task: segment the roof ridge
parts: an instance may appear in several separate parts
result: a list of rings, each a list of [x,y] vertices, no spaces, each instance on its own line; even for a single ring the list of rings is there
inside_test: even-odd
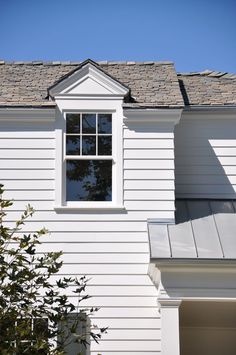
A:
[[[219,78],[235,79],[236,79],[236,74],[234,73],[225,72],[209,70],[210,69],[206,69],[206,70],[198,72],[177,72],[177,75],[180,76],[205,76]]]
[[[41,60],[23,61],[9,61],[1,60],[0,58],[0,65],[6,64],[15,65],[79,65],[85,61],[45,61]],[[175,63],[172,61],[107,61],[109,60],[104,61],[100,60],[102,61],[96,61],[94,62],[100,65],[113,65],[117,64],[124,65],[136,65],[134,64],[143,65],[151,65],[155,64],[162,65],[166,65],[170,64],[172,65]]]

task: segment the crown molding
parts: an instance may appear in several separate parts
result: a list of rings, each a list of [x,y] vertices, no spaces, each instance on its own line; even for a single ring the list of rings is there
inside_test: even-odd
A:
[[[166,108],[168,109],[124,109],[124,122],[131,123],[131,122],[138,123],[149,123],[166,122],[170,122],[174,124],[175,125],[179,123],[182,113],[183,109],[170,109]]]

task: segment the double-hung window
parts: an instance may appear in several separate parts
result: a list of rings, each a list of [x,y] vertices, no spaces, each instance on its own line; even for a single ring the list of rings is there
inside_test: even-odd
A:
[[[97,113],[91,112],[71,112],[66,114],[66,127],[64,143],[64,153],[66,169],[66,189],[65,193],[67,202],[98,201],[102,201],[107,202],[112,201],[112,197],[113,193],[112,188],[113,184],[112,179],[113,160],[112,137],[112,113],[102,112]]]

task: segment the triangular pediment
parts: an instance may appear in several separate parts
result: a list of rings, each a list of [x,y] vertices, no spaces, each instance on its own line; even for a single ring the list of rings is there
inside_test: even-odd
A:
[[[61,79],[54,85],[49,89],[49,94],[51,97],[60,96],[82,96],[86,95],[93,96],[125,96],[129,93],[129,88],[128,88],[118,81],[110,76],[106,73],[95,63],[89,60],[82,63],[78,68]]]

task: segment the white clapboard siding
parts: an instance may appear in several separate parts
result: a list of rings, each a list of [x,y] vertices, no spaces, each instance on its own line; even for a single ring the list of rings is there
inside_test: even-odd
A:
[[[54,139],[55,137],[55,131],[53,126],[51,126],[51,129],[46,130],[46,126],[45,125],[45,130],[42,130],[42,127],[32,126],[31,128],[25,125],[23,129],[21,126],[21,130],[14,130],[5,127],[5,131],[4,128],[1,127],[0,135],[0,139],[9,139],[13,140],[20,139]],[[16,124],[16,129],[19,128],[18,124],[17,126]]]
[[[127,149],[137,149],[138,146],[139,148],[140,149],[157,149],[155,148],[162,149],[173,149],[174,147],[173,139],[125,139],[124,142],[124,148]]]
[[[53,149],[34,149],[33,151],[26,149],[0,149],[0,159],[32,159],[32,155],[33,155],[35,159],[54,159],[55,157],[55,150]]]
[[[144,159],[127,160],[128,159],[124,160],[124,168],[127,169],[174,169],[174,160],[168,159],[170,160],[165,159],[161,160],[162,159],[142,160]]]
[[[91,286],[87,285],[85,293],[89,293],[87,294],[91,295],[95,296],[93,297],[106,295],[107,296],[137,297],[141,296],[142,297],[157,297],[158,293],[157,289],[153,285],[151,286],[102,286],[98,285],[94,286]],[[76,287],[74,286],[69,286],[67,290],[67,294],[71,296],[73,296],[73,291],[74,291]],[[147,313],[146,318],[150,317],[154,318],[154,313],[152,310],[152,316],[149,316],[151,312]],[[101,318],[100,315],[95,314],[96,318]],[[64,293],[64,290],[61,290],[62,293]],[[124,315],[125,318],[128,315]],[[116,315],[113,315],[117,317],[117,312]],[[137,312],[136,315],[137,317]],[[118,317],[121,318],[123,317]]]
[[[9,159],[11,160],[4,159],[0,159],[0,165],[1,169],[21,169],[19,170],[26,169],[54,169],[55,167],[55,160],[53,159],[34,159],[33,156],[33,151],[32,154],[32,159],[27,159],[29,160],[23,159]]]
[[[131,274],[133,275],[90,275],[88,278],[88,285],[99,286],[99,285],[110,286],[114,285],[117,286],[131,285],[138,286],[153,286],[153,284],[150,278],[146,275],[135,275]],[[50,281],[55,285],[56,281],[60,279],[62,277],[59,275],[54,275],[50,277]],[[99,314],[98,312],[99,319],[100,317],[104,317],[107,311],[106,309],[100,309]],[[78,279],[84,275],[80,274],[82,275],[77,275]],[[144,311],[144,315],[148,316],[146,314]],[[151,308],[149,312],[152,312]],[[127,310],[132,310],[128,308]],[[110,315],[106,315],[107,316],[106,317]]]
[[[96,223],[92,223],[88,221],[76,221],[72,223],[69,222],[47,221],[47,229],[52,232],[56,231],[66,232],[75,231],[81,232],[92,231],[96,232],[99,231],[103,232],[119,231],[127,232],[126,231],[147,231],[147,224],[145,220],[140,222],[136,221],[135,222],[131,221],[108,221],[106,224],[102,221],[97,221]],[[33,221],[32,219],[29,219],[22,229],[23,232],[29,232],[33,231],[38,230],[42,227],[42,222]],[[13,223],[7,222],[8,227],[13,227]]]
[[[125,327],[125,328],[129,329],[130,328],[134,329],[137,328],[137,329],[144,328],[160,328],[161,322],[159,317],[153,318],[155,317],[151,318],[142,318],[138,323],[136,318],[136,322],[134,322],[134,319],[130,318],[125,319],[125,325],[123,324],[123,320],[118,318],[109,318],[109,322],[111,328],[117,328],[115,329],[121,328],[121,329]],[[105,327],[108,321],[108,320],[104,319],[103,318],[99,319],[96,318],[96,325],[100,327]],[[136,298],[130,297],[133,301],[134,303],[135,299]]]
[[[136,330],[130,329],[109,329],[109,331],[103,336],[103,340],[134,340],[138,341],[143,340],[148,340],[146,341],[160,339],[161,334],[161,330],[159,329],[134,329]]]
[[[211,146],[212,150],[206,147],[190,147],[192,146],[186,147],[185,145],[181,145],[175,148],[178,155],[185,156],[189,156],[191,153],[191,156],[196,156],[200,157],[201,156],[205,157],[210,156],[208,157],[223,156],[235,156],[236,154],[236,148],[234,147],[220,148],[222,147],[215,147]]]
[[[173,149],[126,149],[124,152],[124,158],[127,159],[172,159],[174,158],[174,154]]]
[[[115,274],[121,275],[129,273],[130,274],[142,274],[147,275],[148,268],[148,264],[138,264],[134,263],[132,264],[126,263],[120,264],[116,263],[96,264],[85,264],[76,262],[78,263],[74,264],[68,263],[69,264],[64,264],[60,270],[60,274],[71,275],[85,274],[86,275],[98,275],[102,274],[111,275],[117,275]]]
[[[165,179],[174,181],[174,170],[163,170],[165,169],[159,170],[146,170],[148,169],[142,170],[136,170],[132,169],[134,170],[125,170],[124,173],[124,179],[128,180],[153,180],[151,179],[159,180],[163,180]],[[146,183],[149,184],[149,181]]]
[[[149,191],[143,190],[145,191],[139,190],[125,190],[124,193],[124,200],[140,200],[138,201],[145,200],[168,200],[174,200],[174,191],[170,191],[166,190],[162,191],[156,190],[147,190]]]
[[[190,113],[184,115],[178,126],[176,126],[175,135],[176,194],[177,197],[212,198],[236,198],[236,121],[225,118],[221,120],[212,118],[199,119],[199,117],[190,118]]]
[[[40,241],[47,243],[60,243],[64,242],[69,243],[80,243],[80,245],[83,243],[107,243],[105,242],[112,243],[122,243],[126,242],[137,243],[147,243],[148,239],[147,232],[143,231],[130,232],[126,231],[125,233],[120,231],[103,231],[97,232],[85,231],[81,232],[77,231],[68,232],[68,231],[64,232],[60,231],[56,232],[54,231],[40,237]],[[18,232],[19,236],[23,234],[23,232]]]
[[[71,264],[79,263],[96,264],[100,263],[107,264],[113,263],[113,262],[118,264],[121,263],[125,263],[130,264],[134,263],[139,264],[148,263],[149,261],[149,254],[147,253],[125,253],[127,254],[121,253],[92,253],[94,254],[86,253],[73,253],[75,254],[69,253],[63,253],[62,260],[66,263],[73,263]],[[42,256],[42,254],[38,254],[38,256]]]
[[[134,307],[130,308],[126,307],[128,308],[117,308],[113,309],[109,308],[101,308],[97,313],[93,315],[93,321],[97,318],[109,318],[112,310],[112,313],[113,317],[118,318],[156,318],[160,316],[157,311],[156,308],[140,307]],[[155,315],[156,312],[156,317]]]
[[[55,178],[55,173],[54,169],[49,169],[45,170],[41,169],[42,170],[36,170],[38,169],[33,170],[30,168],[22,170],[19,169],[15,170],[14,168],[10,170],[5,169],[3,170],[1,166],[0,173],[0,180],[12,180],[16,182],[20,180],[29,180],[27,181],[34,180],[38,180],[40,177],[40,180],[46,179],[47,180],[54,180]]]
[[[87,300],[83,300],[83,305],[81,302],[81,306],[86,307],[115,307],[113,308],[122,307],[150,307],[154,308],[157,307],[157,297],[137,296],[122,296],[96,296],[92,297]],[[124,326],[124,322],[127,319],[120,319],[121,328],[142,328],[141,321],[140,318],[140,322],[134,321],[130,321],[130,326]],[[159,315],[155,319],[157,325],[149,327],[151,328],[155,327],[160,329],[160,321],[158,322]],[[69,297],[70,301],[77,304],[78,299],[74,296]],[[117,325],[115,328],[119,327]],[[106,326],[108,326],[107,324],[106,322]],[[110,326],[112,327],[112,323]],[[96,321],[97,324],[97,318]],[[123,326],[122,324],[123,321]],[[143,326],[145,329],[144,325]]]
[[[174,201],[152,201],[148,200],[150,201],[125,201],[125,203],[124,204],[127,209],[135,211],[136,210],[145,210],[164,211],[173,211],[175,208]]]
[[[35,139],[24,139],[26,138],[20,139],[14,139],[7,138],[9,139],[0,139],[0,149],[7,149],[11,148],[14,149],[18,148],[21,149],[51,149],[55,148],[55,140],[53,139],[47,139],[43,138],[39,139],[33,138]]]
[[[85,221],[96,222],[98,217],[98,213],[92,215],[89,213],[66,213],[57,213],[49,209],[48,211],[40,211],[40,209],[36,209],[36,211],[31,219],[33,221],[42,221],[40,222],[55,221],[64,222]],[[107,213],[107,214],[102,211],[99,214],[99,220],[102,221],[147,221],[148,218],[169,218],[169,211],[144,211],[129,211],[123,214],[119,213]],[[19,216],[24,210],[16,210],[15,201],[13,205],[9,210],[5,220],[12,222],[19,218]],[[35,210],[35,201],[31,201],[31,205]],[[23,207],[27,204],[26,200]]]
[[[184,166],[188,167],[190,165],[194,165],[196,166],[201,165],[205,165],[209,166],[210,165],[215,166],[219,165],[222,166],[226,165],[231,166],[235,166],[235,157],[231,156],[230,157],[214,156],[178,156],[178,163],[182,166]]]
[[[168,122],[146,125],[134,124],[124,129],[124,211],[91,211],[54,210],[55,200],[55,163],[56,143],[54,139],[55,134],[51,124],[39,125],[24,126],[18,131],[15,124],[9,132],[6,126],[0,134],[0,177],[6,188],[5,198],[15,199],[6,220],[7,225],[11,227],[29,202],[35,208],[36,212],[23,227],[20,234],[34,232],[44,226],[51,232],[41,238],[42,242],[37,251],[37,256],[50,251],[63,251],[62,259],[64,263],[58,275],[52,278],[54,283],[59,277],[87,275],[89,279],[87,291],[92,297],[84,301],[81,306],[88,307],[95,306],[100,308],[99,312],[95,313],[92,321],[99,326],[109,326],[108,333],[98,346],[93,342],[91,348],[91,354],[96,355],[100,352],[104,355],[118,354],[122,355],[135,354],[144,355],[160,353],[161,321],[157,305],[158,292],[148,275],[149,259],[150,261],[147,228],[147,219],[174,219],[174,140],[173,129]],[[72,285],[68,291],[70,300],[77,305],[77,300]]]
[[[189,175],[220,175],[224,178],[225,176],[232,175],[236,175],[236,166],[232,166],[210,165],[211,166],[205,165],[201,165],[195,166],[197,165],[188,166],[184,165],[180,165],[176,163],[176,175],[180,174]],[[176,157],[176,161],[177,161],[178,157]]]
[[[51,189],[37,190],[24,189],[20,190],[16,190],[14,191],[10,190],[6,190],[4,194],[4,195],[6,199],[10,199],[14,198],[16,200],[27,199],[25,200],[31,201],[38,200],[43,200],[54,201],[55,197],[55,193],[54,189],[49,190]]]
[[[175,186],[174,184],[174,180],[148,180],[148,184],[146,180],[125,180],[124,183],[124,189],[127,190],[174,190]]]
[[[122,351],[129,351],[127,350],[137,351],[139,355],[139,351],[154,351],[159,350],[161,349],[161,345],[160,341],[156,340],[157,341],[139,341],[141,342],[133,341],[119,341],[118,345],[119,349],[119,353]],[[94,342],[91,345],[91,351],[96,351],[98,352],[103,351],[101,352],[108,351],[116,351],[117,349],[117,343],[113,341],[102,341],[98,344]]]
[[[41,253],[48,252],[58,251],[62,251],[65,253],[74,253],[76,249],[80,253],[127,253],[130,249],[134,253],[148,253],[149,249],[147,243],[110,243],[95,243],[97,242],[91,243],[46,243],[45,242],[37,247],[37,251]]]
[[[36,179],[32,181],[30,179],[28,180],[19,180],[21,179],[15,180],[7,180],[1,179],[1,184],[3,184],[5,190],[26,190],[24,191],[33,190],[54,190],[55,188],[55,184],[54,180],[42,180],[44,179],[36,180]],[[13,194],[15,198],[17,196],[17,192],[15,196],[15,194]],[[39,173],[38,178],[39,179],[40,178],[40,174]],[[1,176],[2,175],[0,171],[0,178]]]
[[[25,209],[26,205],[30,204],[35,210],[39,210],[44,211],[53,210],[55,204],[54,200],[46,201],[48,200],[31,200],[29,199],[27,194],[24,194],[24,196],[22,196],[23,200],[17,200],[16,201],[14,192],[10,190],[9,192],[8,190],[8,196],[12,201],[13,199],[13,204],[10,209],[13,210],[17,211],[21,211]],[[6,198],[5,192],[4,195]]]

